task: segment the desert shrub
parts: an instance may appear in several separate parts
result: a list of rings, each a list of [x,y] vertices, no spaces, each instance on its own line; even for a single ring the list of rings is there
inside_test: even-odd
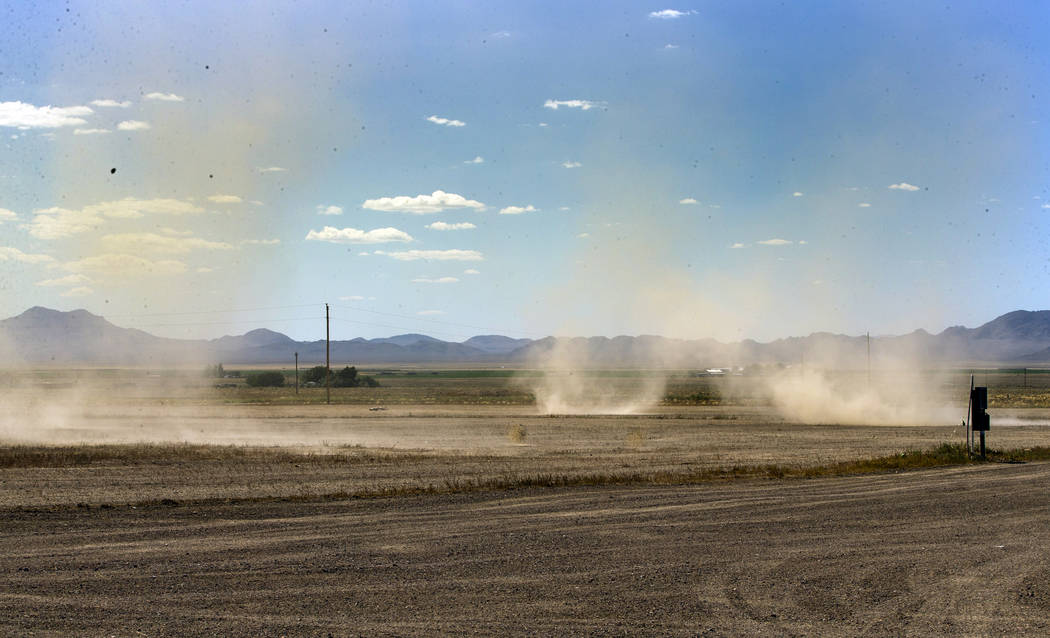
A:
[[[246,375],[246,384],[253,387],[279,387],[284,385],[285,379],[283,373],[275,371],[268,371]]]

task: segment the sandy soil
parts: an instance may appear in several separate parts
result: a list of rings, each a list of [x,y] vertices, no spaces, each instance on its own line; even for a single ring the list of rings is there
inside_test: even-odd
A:
[[[312,503],[212,504],[179,507],[0,509],[0,633],[7,635],[345,636],[350,635],[691,635],[716,636],[865,635],[1046,635],[1050,627],[1050,464],[1002,465],[808,481],[761,481],[686,487],[548,490]]]

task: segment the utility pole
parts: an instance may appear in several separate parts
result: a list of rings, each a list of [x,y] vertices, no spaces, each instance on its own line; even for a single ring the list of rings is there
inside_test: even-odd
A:
[[[325,379],[326,395],[326,403],[330,405],[330,333],[329,310],[329,306],[326,302],[325,306],[326,308],[326,375]]]
[[[298,352],[294,352],[295,360],[295,392],[298,396],[299,392],[299,385],[298,362]]]

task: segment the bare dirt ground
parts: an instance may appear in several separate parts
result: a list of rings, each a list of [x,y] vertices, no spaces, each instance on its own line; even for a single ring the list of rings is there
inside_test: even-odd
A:
[[[686,487],[563,489],[306,503],[265,503],[99,508],[0,509],[0,633],[7,635],[345,636],[350,635],[691,635],[724,636],[861,635],[1046,635],[1050,624],[1050,464],[999,465],[820,480],[750,481]]]

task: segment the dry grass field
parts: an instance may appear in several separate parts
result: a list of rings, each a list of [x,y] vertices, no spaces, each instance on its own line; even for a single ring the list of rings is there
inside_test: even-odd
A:
[[[383,387],[335,389],[327,406],[324,388],[247,389],[240,380],[122,371],[43,372],[8,380],[0,410],[0,599],[7,610],[0,632],[16,635],[358,635],[503,634],[850,635],[1040,633],[1048,624],[1047,566],[1038,551],[1050,474],[1043,463],[971,465],[930,451],[964,441],[958,424],[866,425],[800,422],[783,416],[762,386],[742,380],[672,375],[660,402],[632,415],[539,415],[527,385],[503,371],[413,370],[378,375]],[[1050,441],[1050,377],[987,372],[993,415],[992,448],[1016,451],[1014,458],[1045,459]],[[965,405],[968,374],[938,377],[939,397]],[[604,373],[601,383],[627,393],[640,373]],[[931,464],[945,467],[897,474],[897,470]]]

